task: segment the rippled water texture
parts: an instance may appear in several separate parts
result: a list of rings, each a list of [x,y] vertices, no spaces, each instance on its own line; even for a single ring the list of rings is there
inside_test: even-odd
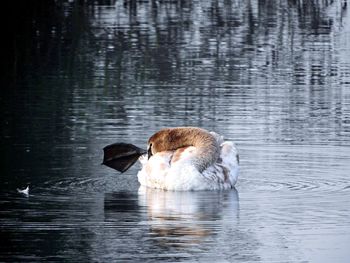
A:
[[[0,261],[37,262],[42,260],[73,262],[139,261],[258,262],[350,262],[350,17],[347,0],[331,1],[230,1],[95,1],[89,4],[82,1],[47,1],[16,6],[15,13],[19,17],[9,37],[11,48],[7,51],[10,61],[3,73],[11,80],[1,88],[1,122]],[[220,192],[167,192],[140,188],[136,177],[137,165],[123,175],[101,165],[103,146],[116,142],[130,142],[144,148],[149,136],[160,128],[186,125],[199,126],[215,131],[236,142],[240,152],[241,174],[235,190]],[[30,184],[29,197],[17,193],[15,188],[23,188]]]

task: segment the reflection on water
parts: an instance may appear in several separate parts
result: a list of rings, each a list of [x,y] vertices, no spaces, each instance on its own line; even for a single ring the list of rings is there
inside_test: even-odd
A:
[[[246,243],[252,243],[256,242],[249,234],[241,232],[238,226],[239,212],[238,194],[236,190],[221,192],[178,192],[164,191],[152,189],[140,188],[138,193],[116,192],[105,195],[104,206],[105,223],[113,226],[113,236],[118,236],[117,240],[109,239],[109,235],[104,234],[100,237],[109,241],[100,240],[97,243],[103,251],[107,247],[107,252],[117,250],[124,260],[130,260],[146,256],[149,259],[178,260],[191,259],[194,253],[198,254],[195,258],[207,260],[218,258],[222,260],[233,259],[232,246],[225,246],[226,241],[234,239],[236,253],[244,248]],[[217,250],[221,251],[220,255],[216,255]],[[143,253],[132,253],[139,250]],[[247,259],[255,257],[251,255]]]
[[[161,243],[164,247],[167,243],[169,246],[176,245],[180,246],[182,245],[178,238],[180,237],[186,239],[185,243],[199,243],[204,242],[206,238],[215,234],[217,226],[214,222],[213,226],[214,230],[209,227],[209,223],[221,220],[225,213],[229,213],[224,221],[224,223],[227,219],[228,224],[233,224],[238,214],[238,195],[236,190],[228,192],[216,192],[212,193],[202,192],[197,193],[189,192],[168,192],[149,189],[140,189],[139,192],[141,196],[140,201],[142,205],[147,207],[147,213],[149,220],[151,235],[156,237],[156,241]],[[222,212],[226,207],[226,212]]]
[[[2,86],[0,100],[1,128],[0,232],[0,261],[108,261],[135,261],[137,257],[144,260],[191,261],[230,261],[346,262],[349,257],[350,229],[349,139],[350,135],[350,18],[347,1],[281,1],[237,0],[215,1],[47,1],[24,3],[7,11],[15,18],[7,23],[9,49],[3,49],[5,68],[2,75],[7,79]],[[136,178],[137,164],[123,175],[101,166],[103,146],[118,141],[130,142],[144,147],[148,137],[160,128],[185,125],[199,126],[215,131],[236,142],[240,152],[242,172],[237,187],[240,199],[236,191],[222,192],[178,193],[149,190],[141,191]],[[29,183],[31,190],[28,198],[16,194],[16,188],[25,188]]]

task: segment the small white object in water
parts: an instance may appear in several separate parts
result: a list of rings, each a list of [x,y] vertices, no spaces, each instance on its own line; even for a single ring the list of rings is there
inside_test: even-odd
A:
[[[25,189],[21,190],[17,188],[18,193],[24,194],[24,195],[28,196],[29,194],[29,187],[28,185]]]

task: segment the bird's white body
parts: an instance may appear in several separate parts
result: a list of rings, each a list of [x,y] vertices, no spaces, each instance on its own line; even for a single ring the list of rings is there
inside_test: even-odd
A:
[[[228,141],[224,141],[222,136],[212,132],[211,134],[215,137],[220,148],[220,155],[218,159],[215,163],[208,166],[204,171],[200,172],[196,167],[194,161],[198,156],[198,150],[195,146],[184,147],[181,152],[171,151],[164,151],[156,153],[149,160],[145,154],[139,158],[143,168],[138,173],[138,179],[141,185],[153,188],[182,191],[195,190],[212,190],[229,189],[233,187],[238,179],[239,169],[239,163],[237,150],[233,142]]]

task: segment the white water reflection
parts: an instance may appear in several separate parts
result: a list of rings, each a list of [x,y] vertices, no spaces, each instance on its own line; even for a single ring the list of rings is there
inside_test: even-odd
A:
[[[113,230],[111,235],[119,237],[112,241],[106,233],[97,240],[95,245],[103,248],[104,254],[109,255],[115,251],[123,256],[123,260],[128,260],[146,258],[151,260],[160,259],[168,261],[176,260],[199,259],[207,261],[214,260],[229,260],[242,257],[241,253],[247,245],[252,247],[256,241],[250,234],[244,232],[239,229],[239,206],[238,193],[235,189],[231,191],[211,192],[204,191],[196,192],[175,192],[140,187],[138,195],[125,192],[114,192],[105,196],[105,220]],[[245,258],[249,260],[256,258],[253,252]],[[227,246],[228,241],[231,245]],[[193,259],[194,252],[196,255]]]

